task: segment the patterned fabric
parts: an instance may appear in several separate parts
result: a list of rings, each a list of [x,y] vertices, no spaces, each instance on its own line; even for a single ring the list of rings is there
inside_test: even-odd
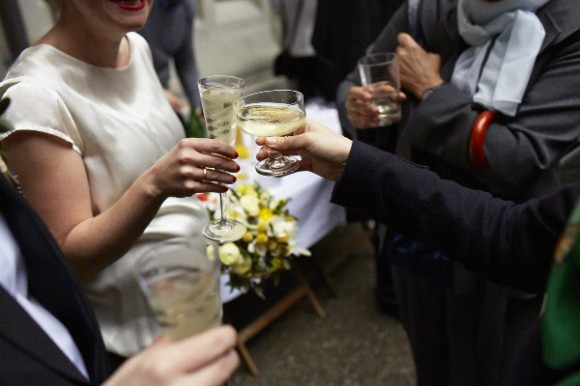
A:
[[[578,364],[580,360],[580,215],[580,200],[573,212],[557,246],[555,253],[555,263],[549,279],[546,306],[543,327],[543,342],[544,358],[547,365],[557,370],[566,370],[574,366],[579,369],[558,385],[577,385],[580,378],[580,368]]]

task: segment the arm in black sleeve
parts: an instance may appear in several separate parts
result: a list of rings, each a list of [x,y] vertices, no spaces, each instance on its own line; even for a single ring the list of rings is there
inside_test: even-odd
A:
[[[530,292],[543,290],[551,264],[555,245],[580,192],[580,184],[571,185],[561,189],[555,194],[518,205],[494,197],[488,193],[469,189],[450,181],[440,179],[435,173],[360,142],[354,142],[344,174],[334,189],[332,202],[364,212],[378,221],[388,225],[447,254],[470,269],[482,272],[495,282]]]

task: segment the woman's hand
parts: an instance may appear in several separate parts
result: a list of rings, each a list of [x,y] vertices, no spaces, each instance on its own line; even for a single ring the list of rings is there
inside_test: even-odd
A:
[[[188,138],[182,140],[168,153],[154,164],[143,176],[146,180],[149,194],[162,199],[169,197],[184,197],[203,192],[227,192],[227,184],[235,183],[236,179],[231,173],[239,172],[240,167],[233,159],[239,157],[234,148],[215,139],[199,138]]]
[[[302,159],[299,170],[312,172],[324,178],[331,180],[336,180],[340,179],[348,158],[352,144],[351,140],[335,133],[321,124],[311,120],[307,120],[306,124],[291,136],[283,137],[256,138],[256,143],[262,147],[259,151],[256,157],[259,161],[269,156],[270,150],[274,150],[286,155],[300,155]]]
[[[426,52],[408,33],[401,33],[397,36],[399,45],[396,50],[400,64],[400,76],[401,86],[415,95],[418,99],[422,99],[424,93],[428,90],[444,83],[444,81],[440,75],[441,59],[440,55]]]

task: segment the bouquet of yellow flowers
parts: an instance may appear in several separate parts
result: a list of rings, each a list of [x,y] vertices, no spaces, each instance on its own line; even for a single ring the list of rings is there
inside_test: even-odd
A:
[[[222,272],[228,274],[230,287],[246,291],[251,289],[260,297],[264,297],[263,288],[267,280],[271,278],[277,285],[281,272],[290,269],[295,258],[300,255],[310,256],[309,251],[296,245],[296,234],[298,230],[297,219],[288,213],[287,207],[288,199],[276,199],[265,189],[255,182],[254,184],[242,184],[228,191],[226,195],[227,201],[227,217],[239,221],[247,227],[247,231],[241,239],[234,242],[228,242],[218,246],[220,259],[222,266]],[[209,212],[211,219],[219,219],[219,196],[215,192],[197,195]],[[212,256],[214,251],[208,251]],[[211,245],[207,248],[216,248]]]

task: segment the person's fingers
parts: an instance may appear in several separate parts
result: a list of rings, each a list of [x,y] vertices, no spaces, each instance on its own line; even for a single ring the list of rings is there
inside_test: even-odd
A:
[[[239,365],[240,361],[237,353],[233,348],[220,357],[192,373],[183,376],[177,381],[171,384],[175,386],[221,386],[228,380]]]
[[[185,146],[190,146],[199,151],[205,153],[209,153],[218,154],[222,156],[227,158],[234,159],[238,157],[238,155],[234,147],[226,144],[216,139],[204,138],[188,138],[180,140],[180,144],[184,143]]]
[[[408,48],[412,48],[418,46],[418,44],[414,38],[409,34],[404,32],[397,34],[397,40],[400,48],[401,47]]]
[[[230,158],[237,158],[237,152],[231,147],[213,140],[204,144],[203,146],[184,140],[179,142],[177,146],[178,158],[178,162],[184,165],[191,165],[200,168],[204,167],[221,170],[232,173],[238,172],[240,168],[238,164]]]
[[[110,386],[154,384],[159,385],[173,385],[220,386],[226,381],[239,364],[239,359],[234,349],[237,342],[237,334],[231,326],[221,326],[176,342],[171,342],[165,334],[159,337],[147,349],[131,358],[105,383]]]
[[[185,372],[191,372],[204,366],[227,353],[234,348],[237,342],[237,332],[230,326],[220,326],[191,337],[185,339],[165,348],[165,354],[166,360],[171,361],[172,366]]]
[[[257,138],[256,143],[261,147],[256,154],[256,159],[259,161],[270,157],[272,151],[278,152],[284,155],[297,155],[299,151],[305,149],[309,143],[310,136],[304,134],[295,136]]]
[[[358,100],[350,100],[345,104],[347,116],[353,126],[359,128],[367,128],[374,123],[378,121],[378,109],[371,101],[365,102]]]
[[[370,101],[371,99],[371,94],[368,89],[367,87],[361,86],[359,87],[352,87],[349,91],[348,99],[355,100]]]
[[[267,137],[265,141],[265,145],[269,148],[277,151],[286,152],[293,152],[300,149],[306,148],[308,144],[307,142],[309,138],[307,135],[302,135],[298,136],[274,137]]]
[[[199,181],[215,182],[223,184],[231,184],[236,182],[236,177],[228,173],[223,172],[219,170],[206,167],[200,168],[195,168],[195,179]]]

